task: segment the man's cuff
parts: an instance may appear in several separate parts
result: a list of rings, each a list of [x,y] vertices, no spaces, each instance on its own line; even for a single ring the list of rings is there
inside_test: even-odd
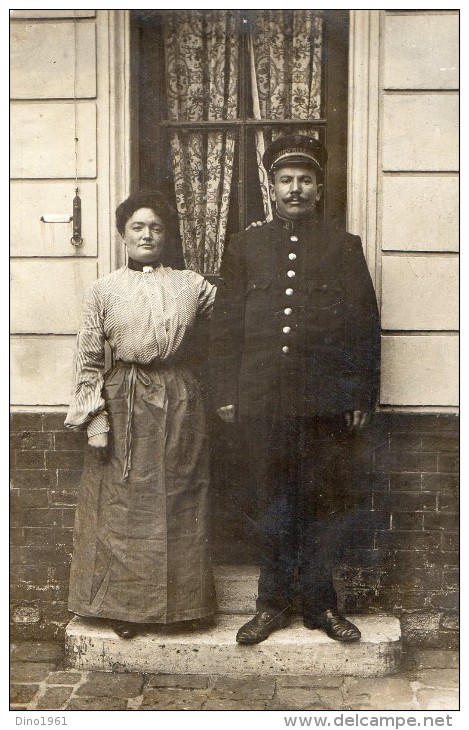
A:
[[[87,433],[88,437],[97,435],[101,433],[105,433],[109,431],[109,426],[107,413],[101,412],[92,418],[90,422],[87,427]]]

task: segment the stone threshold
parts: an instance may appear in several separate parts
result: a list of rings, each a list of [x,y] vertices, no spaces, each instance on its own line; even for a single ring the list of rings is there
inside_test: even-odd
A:
[[[359,677],[375,677],[393,675],[399,670],[401,655],[401,634],[399,620],[393,616],[382,614],[347,616],[359,627],[363,637],[358,643],[344,644],[332,640],[321,630],[312,631],[305,628],[300,619],[295,619],[289,628],[276,631],[266,641],[254,646],[239,646],[235,640],[236,632],[246,620],[246,616],[219,614],[212,628],[201,631],[175,633],[167,630],[147,631],[129,641],[121,639],[104,622],[76,617],[68,625],[66,631],[66,666],[82,670],[97,670],[107,672],[135,672],[153,674],[205,675],[216,674],[233,677],[258,675],[351,675]]]

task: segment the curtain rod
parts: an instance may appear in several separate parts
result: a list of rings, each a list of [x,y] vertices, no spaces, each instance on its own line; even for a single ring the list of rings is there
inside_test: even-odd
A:
[[[254,127],[297,126],[324,127],[327,123],[327,119],[306,120],[296,119],[263,120],[249,119],[245,120],[239,119],[211,121],[206,120],[194,121],[184,121],[162,120],[159,125],[164,128],[196,129],[216,129],[222,127],[242,127],[240,126]]]

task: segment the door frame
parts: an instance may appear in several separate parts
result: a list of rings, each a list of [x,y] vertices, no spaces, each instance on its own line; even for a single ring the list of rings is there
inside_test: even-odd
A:
[[[364,251],[375,287],[380,278],[379,265],[380,259],[377,255],[377,245],[378,207],[377,202],[379,175],[379,155],[378,144],[379,122],[380,66],[380,10],[350,10],[348,131],[347,192],[347,231],[361,236]]]
[[[133,82],[134,62],[131,52],[133,40],[131,32],[130,10],[110,10],[98,12],[108,12],[109,52],[109,105],[110,109],[109,132],[110,139],[109,150],[109,168],[110,172],[109,189],[109,211],[111,220],[116,207],[129,195],[136,176],[138,161],[138,140],[135,133],[136,129],[135,107],[133,103],[134,86]],[[110,256],[111,272],[124,264],[124,253],[121,239],[116,230],[112,240]]]

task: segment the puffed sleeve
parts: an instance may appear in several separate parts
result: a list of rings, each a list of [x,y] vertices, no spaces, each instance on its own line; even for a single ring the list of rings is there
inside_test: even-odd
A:
[[[65,426],[70,429],[75,430],[87,427],[88,436],[109,431],[108,419],[102,394],[104,378],[105,358],[105,342],[102,299],[98,285],[94,284],[87,291],[84,298],[83,307],[82,322],[77,337],[77,342],[75,366],[75,381],[72,399],[65,421]]]
[[[197,311],[198,315],[204,318],[209,319],[211,316],[215,299],[216,291],[216,287],[200,275],[198,275],[198,298]]]

